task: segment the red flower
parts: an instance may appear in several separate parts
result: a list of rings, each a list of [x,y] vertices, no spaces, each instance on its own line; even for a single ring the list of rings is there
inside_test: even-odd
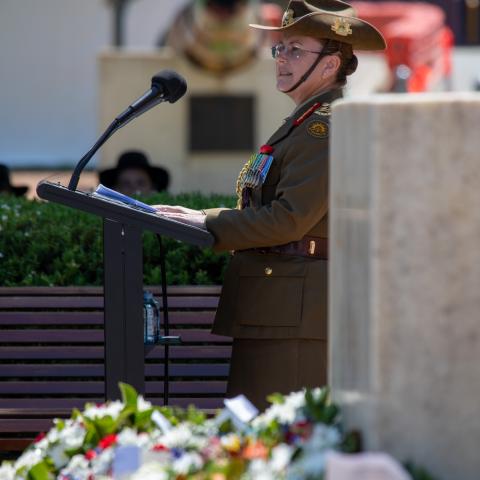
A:
[[[88,450],[85,454],[85,458],[89,461],[93,459],[97,456],[97,454],[95,450]]]
[[[273,153],[274,149],[272,146],[265,144],[267,145],[262,145],[260,148],[260,153],[265,154],[269,154]]]
[[[162,444],[157,444],[153,446],[152,450],[157,452],[162,451],[167,451],[168,449],[167,447]]]
[[[38,443],[39,442],[44,438],[46,437],[46,434],[43,432],[41,432],[41,434],[40,432],[34,440],[34,443]]]
[[[117,439],[117,435],[115,434],[111,434],[106,436],[101,440],[100,441],[98,445],[101,449],[105,449],[111,446],[116,443]]]

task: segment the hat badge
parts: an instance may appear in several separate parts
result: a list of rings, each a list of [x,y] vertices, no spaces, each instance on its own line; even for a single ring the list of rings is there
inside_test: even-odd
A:
[[[285,27],[291,25],[294,21],[294,10],[292,9],[287,9],[284,13],[282,20],[282,27]]]
[[[343,36],[347,36],[352,34],[351,24],[345,19],[341,18],[336,18],[335,23],[331,26],[331,30],[335,32],[338,35]]]

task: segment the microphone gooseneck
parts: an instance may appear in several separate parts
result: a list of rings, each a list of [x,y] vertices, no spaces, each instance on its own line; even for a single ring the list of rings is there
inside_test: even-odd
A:
[[[152,77],[151,88],[143,95],[134,102],[124,111],[114,119],[107,129],[88,152],[83,156],[76,166],[69,182],[68,189],[74,191],[77,187],[81,173],[92,157],[105,142],[118,130],[134,119],[160,103],[167,101],[170,103],[174,103],[186,93],[187,87],[185,79],[177,73],[171,70],[163,70]]]

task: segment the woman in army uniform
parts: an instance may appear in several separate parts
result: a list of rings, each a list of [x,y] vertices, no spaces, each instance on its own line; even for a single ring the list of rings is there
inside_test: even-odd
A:
[[[159,212],[181,221],[208,229],[214,236],[216,250],[234,250],[226,275],[213,329],[214,333],[234,337],[227,396],[244,393],[257,407],[264,407],[268,393],[277,392],[285,393],[305,387],[321,386],[326,383],[327,357],[328,159],[330,103],[340,97],[347,76],[355,71],[358,61],[352,49],[381,50],[385,48],[384,38],[373,26],[357,18],[351,6],[339,0],[290,0],[279,27],[256,25],[250,27],[279,32],[283,40],[271,49],[276,63],[277,88],[292,98],[296,105],[294,111],[243,168],[237,181],[238,209],[210,209],[203,212],[177,207],[158,206]]]

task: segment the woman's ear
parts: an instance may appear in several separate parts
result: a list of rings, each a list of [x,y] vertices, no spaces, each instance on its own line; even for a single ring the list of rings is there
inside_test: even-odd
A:
[[[341,60],[339,55],[330,55],[326,57],[322,74],[322,78],[325,79],[334,76],[338,71],[341,65]]]

